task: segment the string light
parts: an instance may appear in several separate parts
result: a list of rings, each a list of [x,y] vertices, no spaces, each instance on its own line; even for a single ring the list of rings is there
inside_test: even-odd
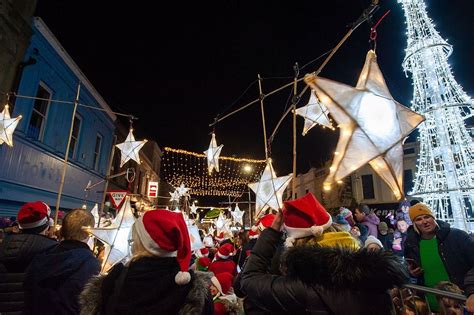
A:
[[[219,156],[220,164],[220,171],[210,174],[209,176],[206,155],[184,150],[165,147],[162,159],[162,171],[165,181],[174,186],[178,186],[183,184],[190,189],[190,194],[204,196],[221,196],[240,197],[243,193],[247,191],[247,184],[258,180],[266,165],[266,160],[260,160]]]

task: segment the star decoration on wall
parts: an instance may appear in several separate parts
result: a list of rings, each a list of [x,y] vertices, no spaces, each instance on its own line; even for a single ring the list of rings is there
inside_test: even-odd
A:
[[[6,104],[2,112],[0,112],[0,145],[4,143],[6,143],[8,146],[13,147],[13,134],[22,116],[20,115],[16,118],[11,118],[9,111],[9,106],[7,105]]]
[[[303,136],[306,135],[309,130],[318,124],[329,128],[334,129],[330,121],[328,116],[329,112],[327,108],[322,104],[318,100],[315,94],[312,91],[310,97],[308,104],[300,108],[296,109],[296,114],[303,117],[305,119],[303,132],[302,133]]]
[[[190,213],[195,214],[197,214],[197,209],[199,208],[195,205],[194,201],[190,207]]]
[[[116,146],[121,152],[121,160],[120,167],[122,167],[125,163],[131,159],[135,161],[139,164],[141,163],[139,156],[140,149],[144,146],[147,141],[146,139],[142,141],[136,141],[133,134],[133,129],[130,129],[129,133],[126,139],[123,143],[117,144]]]
[[[102,266],[102,272],[106,272],[114,265],[130,255],[129,241],[131,238],[131,228],[135,221],[131,208],[130,201],[130,197],[127,196],[126,199],[116,217],[112,226],[105,228],[85,228],[89,233],[106,244],[103,263]]]
[[[243,216],[245,212],[240,210],[240,209],[237,203],[233,211],[231,212],[232,218],[233,216],[234,223],[238,223],[243,226]]]
[[[282,196],[286,188],[290,182],[292,177],[290,173],[288,176],[277,177],[273,168],[271,159],[268,159],[267,164],[259,182],[248,184],[249,187],[255,192],[256,196],[256,207],[257,213],[256,217],[265,210],[269,207],[277,211],[283,207]]]
[[[402,145],[405,138],[423,121],[424,117],[395,101],[389,91],[376,60],[376,55],[371,49],[367,55],[365,63],[355,88],[338,82],[309,75],[305,79],[306,83],[317,93],[319,99],[328,109],[340,128],[340,135],[335,154],[329,174],[324,183],[324,189],[328,191],[333,183],[344,178],[367,163],[369,163],[374,170],[388,185],[392,190],[396,198],[400,199],[403,195],[403,150]]]
[[[205,156],[206,154],[208,165],[208,171],[210,175],[214,169],[218,172],[219,172],[219,158],[223,145],[221,145],[217,146],[217,144],[214,133],[212,133],[212,136],[209,148],[208,150],[204,151]]]

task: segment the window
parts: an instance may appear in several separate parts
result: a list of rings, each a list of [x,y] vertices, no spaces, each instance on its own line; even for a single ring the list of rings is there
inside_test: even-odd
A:
[[[76,153],[80,134],[81,124],[81,119],[77,114],[74,119],[73,132],[72,130],[71,141],[69,151],[69,158],[72,159],[76,157]]]
[[[411,169],[406,169],[408,170],[404,170],[404,191],[405,195],[412,190],[414,185],[413,180],[413,173]]]
[[[32,138],[35,140],[42,140],[46,123],[46,117],[51,97],[51,93],[40,83],[36,96],[38,98],[42,98],[42,100],[38,99],[35,100],[30,120],[28,126],[27,132],[27,136]]]
[[[405,148],[404,151],[404,155],[415,154],[416,152],[415,153],[415,148]]]
[[[93,168],[96,170],[100,169],[99,168],[100,157],[102,141],[102,136],[99,134],[97,134],[96,139],[94,151],[93,160]]]
[[[375,198],[373,180],[373,176],[371,175],[362,175],[361,178],[362,182],[363,194],[363,198],[366,199],[373,199]]]

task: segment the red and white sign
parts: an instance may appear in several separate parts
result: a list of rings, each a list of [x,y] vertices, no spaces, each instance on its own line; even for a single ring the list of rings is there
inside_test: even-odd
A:
[[[127,195],[127,191],[109,191],[110,198],[115,208],[119,208],[125,199],[126,195]]]
[[[158,182],[149,182],[148,185],[148,194],[147,192],[148,198],[157,198],[158,196]]]

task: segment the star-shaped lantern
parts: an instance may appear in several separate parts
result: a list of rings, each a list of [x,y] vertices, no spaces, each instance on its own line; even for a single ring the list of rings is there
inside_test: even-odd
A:
[[[194,214],[196,215],[197,213],[197,209],[199,208],[195,205],[194,201],[190,207],[190,213]]]
[[[238,223],[243,226],[243,216],[245,212],[240,210],[240,209],[237,203],[233,211],[231,212],[232,218],[233,216],[234,223]]]
[[[139,156],[139,152],[140,150],[144,145],[147,141],[146,139],[142,141],[135,141],[135,139],[133,133],[133,129],[130,129],[129,133],[125,141],[125,142],[116,145],[116,147],[120,149],[121,153],[121,160],[120,167],[122,167],[125,163],[131,159],[135,161],[139,164],[141,163]]]
[[[209,148],[207,151],[204,151],[205,156],[206,154],[208,165],[208,171],[210,175],[214,169],[218,172],[219,172],[219,164],[218,162],[221,151],[223,146],[222,144],[218,146],[215,138],[215,134],[213,132]]]
[[[330,121],[328,116],[329,112],[325,106],[319,102],[315,94],[311,93],[309,102],[306,106],[296,109],[296,114],[303,117],[305,119],[304,128],[302,134],[303,136],[306,135],[309,130],[318,124],[329,128],[334,129]]]
[[[126,199],[116,217],[112,226],[105,228],[85,228],[89,233],[106,244],[102,269],[103,272],[107,272],[113,265],[130,255],[129,244],[131,237],[131,228],[135,221],[131,208],[130,199],[127,195]]]
[[[208,230],[208,234],[213,235],[214,235],[215,230],[211,225]]]
[[[276,177],[276,175],[272,165],[271,159],[267,159],[267,164],[261,177],[259,182],[248,184],[249,187],[255,192],[256,196],[256,208],[258,212],[256,217],[258,217],[260,213],[269,207],[277,211],[282,208],[283,204],[282,200],[282,196],[286,188],[290,182],[292,177],[291,174],[286,176]]]
[[[190,188],[185,188],[184,184],[182,183],[179,187],[175,188],[175,190],[178,194],[179,197],[185,196],[189,196],[188,190],[189,192]]]
[[[171,196],[170,198],[170,202],[177,201],[179,201],[180,196],[177,190],[173,191],[175,192],[169,192],[170,196]]]
[[[222,211],[219,215],[219,216],[215,221],[214,223],[218,230],[223,229],[226,223],[226,221],[222,213]]]
[[[340,135],[332,165],[329,174],[324,183],[324,189],[329,190],[332,184],[344,178],[367,163],[369,163],[376,173],[389,185],[398,200],[403,196],[403,151],[402,144],[405,138],[423,121],[424,117],[395,101],[389,91],[376,60],[375,52],[371,50],[368,54],[357,84],[355,88],[338,82],[309,75],[305,79],[306,83],[314,90],[320,100],[328,109],[340,128]]]
[[[6,104],[2,112],[0,112],[0,145],[4,143],[11,147],[13,146],[13,133],[19,122],[22,117],[21,115],[16,118],[11,118],[9,111],[9,106],[7,105]]]

